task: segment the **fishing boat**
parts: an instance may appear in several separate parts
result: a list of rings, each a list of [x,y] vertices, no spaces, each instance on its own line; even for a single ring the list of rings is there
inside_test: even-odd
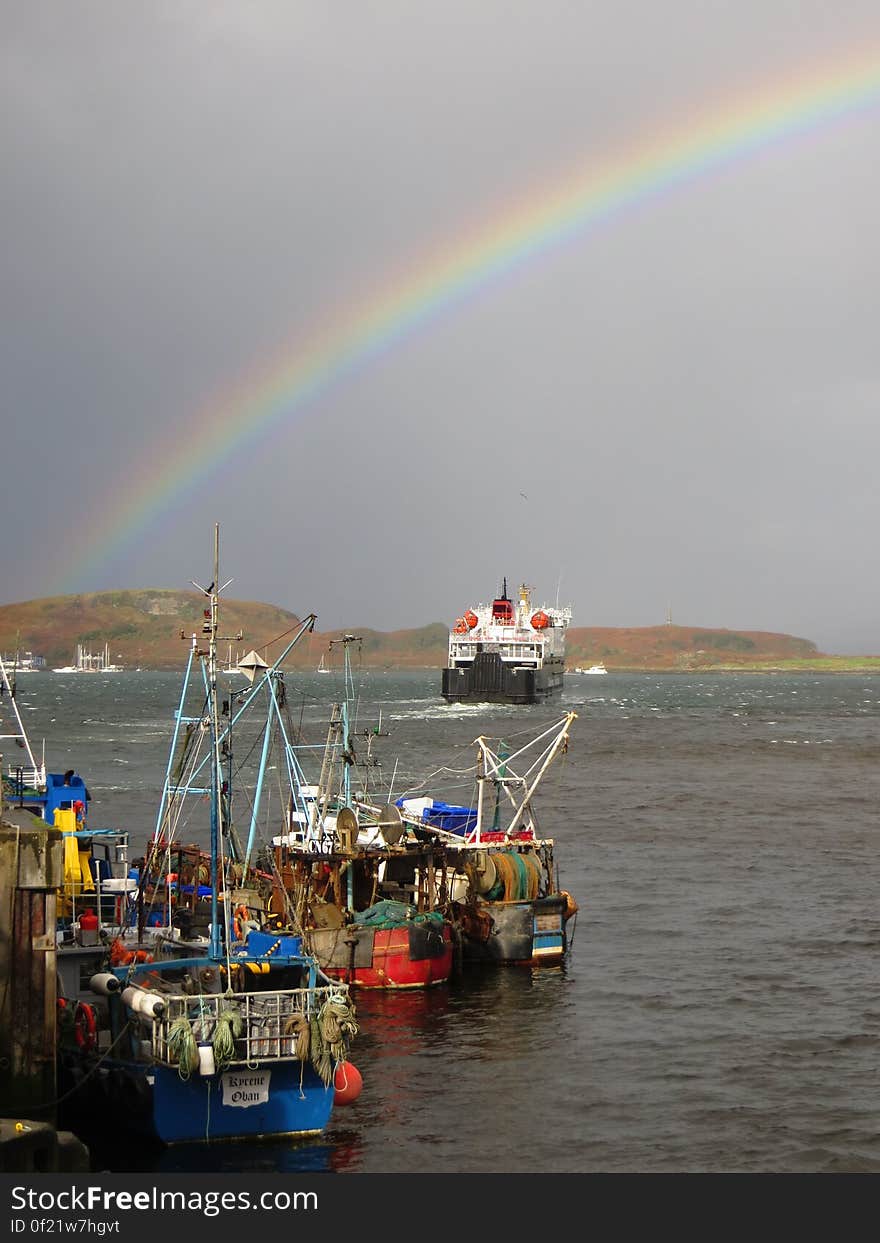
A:
[[[533,610],[530,587],[521,584],[516,604],[508,597],[506,577],[499,595],[489,605],[481,604],[467,610],[456,621],[449,635],[447,664],[442,673],[441,694],[449,702],[480,702],[530,704],[543,700],[562,690],[565,670],[565,638],[572,614],[570,607],[556,608],[545,605]]]
[[[554,839],[539,834],[534,797],[551,763],[567,751],[570,728],[577,714],[569,711],[558,724],[539,730],[514,751],[483,736],[476,738],[477,756],[473,775],[477,796],[472,804],[454,804],[426,796],[404,796],[396,801],[402,818],[422,840],[434,839],[445,846],[445,885],[449,895],[451,916],[461,936],[463,962],[488,964],[559,965],[570,947],[578,904],[569,892],[558,888]]]
[[[421,839],[404,825],[396,806],[377,803],[367,795],[374,763],[370,743],[382,730],[363,731],[368,743],[359,757],[358,731],[350,710],[354,696],[350,652],[360,638],[349,634],[334,642],[343,645],[342,700],[333,705],[317,782],[308,784],[292,747],[285,766],[292,777],[285,831],[273,837],[270,866],[277,879],[276,907],[280,910],[289,902],[308,949],[315,954],[326,974],[361,989],[418,989],[445,982],[452,975],[454,959],[453,926],[444,913],[449,898],[445,886],[445,848],[436,838]],[[352,773],[361,775],[358,789]]]
[[[347,1056],[357,1025],[346,985],[326,976],[294,927],[266,911],[264,879],[255,873],[242,849],[234,817],[245,770],[233,764],[233,744],[249,710],[265,694],[272,696],[277,686],[258,657],[246,690],[223,701],[218,692],[219,600],[228,582],[219,587],[219,527],[215,527],[213,580],[207,589],[202,632],[188,635],[189,650],[154,837],[159,846],[167,847],[194,806],[209,809],[207,877],[192,876],[195,894],[183,921],[183,903],[171,900],[172,886],[182,895],[186,887],[183,867],[151,886],[165,912],[154,925],[143,918],[149,871],[161,849],[143,860],[137,876],[128,876],[128,859],[119,860],[123,874],[102,876],[94,861],[93,832],[86,827],[81,807],[71,820],[55,815],[58,828],[70,824],[76,851],[85,856],[78,880],[71,869],[61,917],[69,917],[77,902],[80,917],[63,928],[57,954],[60,989],[59,1088],[67,1111],[108,1127],[138,1131],[165,1144],[310,1135],[325,1129],[335,1103],[346,1103],[357,1095],[361,1078]],[[247,789],[243,805],[255,815],[261,800],[260,790]],[[131,925],[130,881],[138,887],[136,926]],[[278,659],[315,623],[310,615]]]

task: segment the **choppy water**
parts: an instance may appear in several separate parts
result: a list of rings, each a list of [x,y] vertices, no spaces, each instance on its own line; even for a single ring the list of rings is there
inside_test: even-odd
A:
[[[419,995],[358,994],[362,1032],[352,1057],[365,1078],[358,1103],[335,1112],[329,1132],[315,1143],[170,1151],[160,1155],[110,1150],[95,1155],[100,1168],[391,1172],[870,1171],[880,1170],[880,1001],[877,964],[880,930],[877,805],[880,780],[880,676],[653,675],[569,677],[561,704],[528,708],[447,706],[438,696],[439,673],[367,675],[362,684],[364,723],[382,706],[381,772],[396,794],[429,770],[471,764],[476,734],[508,737],[571,706],[579,713],[568,754],[555,767],[539,802],[544,832],[555,837],[562,884],[580,903],[573,953],[565,968],[543,972],[471,970],[461,981]],[[178,685],[175,675],[125,673],[111,677],[41,674],[19,679],[19,700],[35,743],[44,735],[51,770],[75,766],[85,775],[92,794],[91,824],[128,827],[135,847],[153,828]],[[325,719],[331,679],[291,680],[291,705],[307,726]]]

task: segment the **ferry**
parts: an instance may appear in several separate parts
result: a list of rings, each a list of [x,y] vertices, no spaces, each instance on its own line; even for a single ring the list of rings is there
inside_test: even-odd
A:
[[[565,635],[573,614],[570,607],[554,608],[544,605],[533,611],[530,587],[521,584],[517,603],[509,598],[504,577],[501,593],[490,605],[480,604],[457,619],[449,635],[447,667],[443,669],[441,694],[449,702],[482,702],[524,704],[539,702],[562,690],[565,668]]]

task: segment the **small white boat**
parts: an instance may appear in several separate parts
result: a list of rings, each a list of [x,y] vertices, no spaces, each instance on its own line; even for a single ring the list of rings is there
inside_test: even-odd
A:
[[[319,665],[316,670],[317,673],[322,674],[328,674],[331,672],[330,668],[326,666],[323,652],[320,659]]]
[[[603,662],[592,665],[583,671],[587,675],[603,675],[607,674],[607,670]]]

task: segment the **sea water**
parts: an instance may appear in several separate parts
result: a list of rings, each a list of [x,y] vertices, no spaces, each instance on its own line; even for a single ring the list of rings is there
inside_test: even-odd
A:
[[[477,735],[515,742],[570,709],[578,712],[568,750],[549,771],[536,802],[542,832],[555,839],[560,882],[579,902],[572,952],[562,969],[475,968],[448,985],[413,993],[357,993],[360,1035],[351,1054],[365,1082],[357,1103],[335,1110],[328,1131],[316,1141],[150,1151],[111,1142],[92,1148],[96,1170],[541,1172],[872,1171],[880,1170],[880,1099],[876,1087],[880,1048],[878,786],[880,782],[880,677],[872,675],[617,675],[597,679],[569,674],[561,700],[531,707],[448,705],[439,697],[440,671],[359,674],[358,747],[382,720],[372,740],[375,788],[384,799],[433,790],[450,802],[470,799]],[[19,703],[35,749],[44,737],[49,770],[78,769],[91,790],[91,826],[128,828],[136,855],[155,826],[179,684],[177,675],[127,672],[108,676],[43,674],[19,681]],[[291,727],[322,745],[337,678],[287,676]],[[183,827],[181,839],[207,842],[206,814]]]

